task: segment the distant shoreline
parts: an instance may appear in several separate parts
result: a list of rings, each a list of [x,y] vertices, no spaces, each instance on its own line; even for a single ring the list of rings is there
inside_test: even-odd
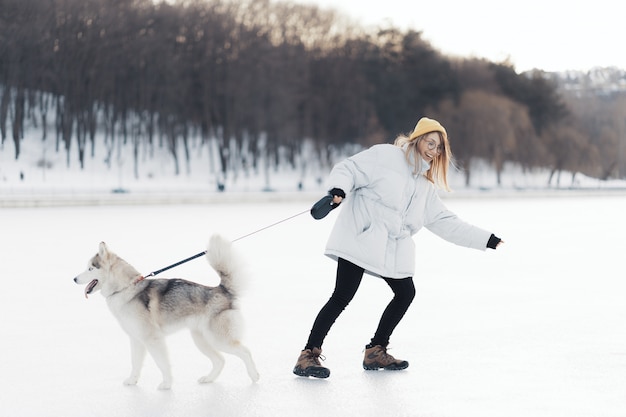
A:
[[[88,192],[80,191],[27,193],[0,193],[0,208],[74,207],[79,206],[121,206],[144,205],[183,205],[194,204],[198,205],[217,204],[287,203],[293,203],[302,202],[306,204],[311,204],[320,198],[321,193],[309,191],[291,192],[278,191],[258,192],[209,192],[205,190],[199,191],[161,192],[148,191],[134,192]],[[441,194],[443,199],[506,198],[547,198],[570,197],[626,197],[626,188],[614,188],[528,189],[465,189]]]

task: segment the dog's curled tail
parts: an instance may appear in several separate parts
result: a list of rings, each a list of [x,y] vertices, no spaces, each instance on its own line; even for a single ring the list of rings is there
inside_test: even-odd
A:
[[[221,281],[221,285],[234,295],[240,294],[246,288],[245,275],[244,271],[245,267],[242,261],[232,246],[232,243],[219,234],[213,234],[210,239],[207,249],[206,256],[209,263],[219,276]]]

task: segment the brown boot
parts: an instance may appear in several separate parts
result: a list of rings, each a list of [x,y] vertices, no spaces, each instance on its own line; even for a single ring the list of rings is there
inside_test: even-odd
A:
[[[330,369],[321,366],[320,359],[324,360],[324,358],[321,354],[321,348],[314,348],[312,349],[306,349],[301,352],[296,365],[293,370],[294,374],[305,377],[326,378],[330,376]]]
[[[363,367],[366,370],[377,370],[381,369],[388,370],[399,370],[406,369],[410,364],[404,360],[397,360],[391,355],[387,353],[387,348],[380,345],[370,346],[369,344],[366,348],[364,356]]]

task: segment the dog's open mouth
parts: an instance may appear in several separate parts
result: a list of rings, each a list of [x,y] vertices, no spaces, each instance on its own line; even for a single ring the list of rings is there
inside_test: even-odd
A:
[[[85,297],[88,298],[88,295],[93,291],[94,287],[98,284],[98,280],[96,279],[94,279],[86,286],[85,291]]]

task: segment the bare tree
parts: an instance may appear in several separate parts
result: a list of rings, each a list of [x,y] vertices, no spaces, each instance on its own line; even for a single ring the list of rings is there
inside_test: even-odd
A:
[[[477,60],[451,60],[435,50],[417,31],[392,28],[364,29],[335,12],[311,6],[265,0],[182,0],[174,3],[145,0],[61,0],[45,1],[0,0],[0,131],[3,142],[11,134],[18,157],[26,123],[43,123],[45,139],[48,111],[55,112],[56,150],[65,152],[68,165],[75,156],[81,166],[96,153],[97,130],[104,130],[105,162],[111,167],[114,150],[130,142],[135,176],[139,176],[140,150],[169,152],[177,174],[184,172],[181,163],[189,165],[194,133],[209,150],[209,164],[214,164],[218,184],[228,177],[259,172],[263,160],[269,188],[270,173],[284,163],[301,170],[307,158],[330,164],[332,151],[348,144],[368,145],[391,140],[402,131],[408,131],[419,117],[432,108],[454,133],[454,149],[469,181],[472,158],[488,160],[499,174],[506,161],[517,161],[526,169],[554,163],[533,150],[548,149],[552,136],[538,134],[563,120],[567,112],[552,82],[539,72],[518,75],[510,65]],[[578,110],[573,119],[583,119],[581,131],[590,137],[586,151],[609,162],[601,173],[585,161],[568,158],[568,164],[605,178],[624,171],[623,113],[597,102],[598,115],[585,115]],[[302,144],[306,141],[314,144],[305,151]]]
[[[596,156],[594,150],[581,130],[574,127],[568,124],[558,124],[546,129],[542,136],[546,144],[552,160],[552,164],[548,181],[548,185],[552,185],[555,176],[556,187],[560,187],[560,176],[561,172],[568,170],[574,174],[593,161]]]

